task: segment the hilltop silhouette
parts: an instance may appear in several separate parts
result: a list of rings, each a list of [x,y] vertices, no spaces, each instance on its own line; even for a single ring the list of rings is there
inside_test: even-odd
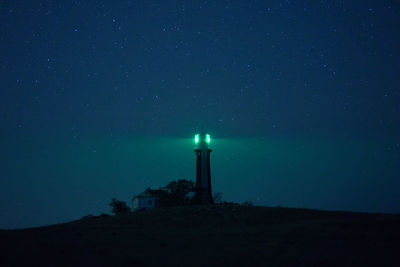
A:
[[[57,225],[19,230],[0,230],[0,266],[400,266],[400,257],[397,250],[400,245],[400,215],[359,213],[272,207],[261,207],[246,205],[220,204],[221,205],[167,207],[115,215],[87,216],[79,220]]]

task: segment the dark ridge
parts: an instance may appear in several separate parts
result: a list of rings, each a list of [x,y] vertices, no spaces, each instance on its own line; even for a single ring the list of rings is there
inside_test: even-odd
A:
[[[209,206],[187,206],[162,208],[112,216],[86,216],[82,219],[67,223],[43,227],[18,230],[0,230],[0,266],[400,266],[400,261],[397,250],[400,245],[400,215],[363,213],[272,207],[266,207],[231,205],[211,205]]]

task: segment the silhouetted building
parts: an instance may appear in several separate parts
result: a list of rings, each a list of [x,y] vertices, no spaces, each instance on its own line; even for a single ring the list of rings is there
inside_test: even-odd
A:
[[[210,154],[212,150],[209,147],[211,139],[209,134],[202,133],[200,134],[195,134],[195,141],[196,147],[195,151],[197,159],[196,162],[196,183],[195,194],[194,199],[195,203],[202,204],[213,204],[211,185],[210,162]]]
[[[142,193],[136,196],[132,199],[132,202],[133,210],[142,209],[149,209],[154,208],[158,206],[158,198],[152,195],[145,192]]]

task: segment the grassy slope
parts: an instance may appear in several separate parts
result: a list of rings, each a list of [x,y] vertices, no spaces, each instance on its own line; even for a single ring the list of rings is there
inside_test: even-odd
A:
[[[286,208],[225,206],[200,206],[164,208],[117,216],[88,218],[64,224],[31,229],[0,231],[0,266],[26,265],[43,266],[202,266],[206,264],[213,266],[364,266],[400,266],[400,215],[392,215],[323,211]]]

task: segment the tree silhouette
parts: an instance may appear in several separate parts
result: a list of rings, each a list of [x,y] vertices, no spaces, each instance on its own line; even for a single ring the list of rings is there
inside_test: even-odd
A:
[[[195,191],[195,184],[191,181],[184,179],[180,179],[176,181],[172,181],[162,188],[156,189],[146,188],[145,192],[153,196],[158,198],[160,205],[164,206],[183,205],[190,204],[192,200],[190,193]]]
[[[170,182],[166,187],[169,191],[171,198],[172,201],[177,204],[188,204],[191,202],[191,198],[187,195],[191,192],[195,192],[195,184],[191,181],[190,181],[183,179],[178,179],[180,180]]]
[[[127,213],[131,210],[130,209],[124,201],[116,200],[118,199],[113,198],[110,204],[109,204],[112,208],[112,213],[114,213],[116,215],[120,214]]]

